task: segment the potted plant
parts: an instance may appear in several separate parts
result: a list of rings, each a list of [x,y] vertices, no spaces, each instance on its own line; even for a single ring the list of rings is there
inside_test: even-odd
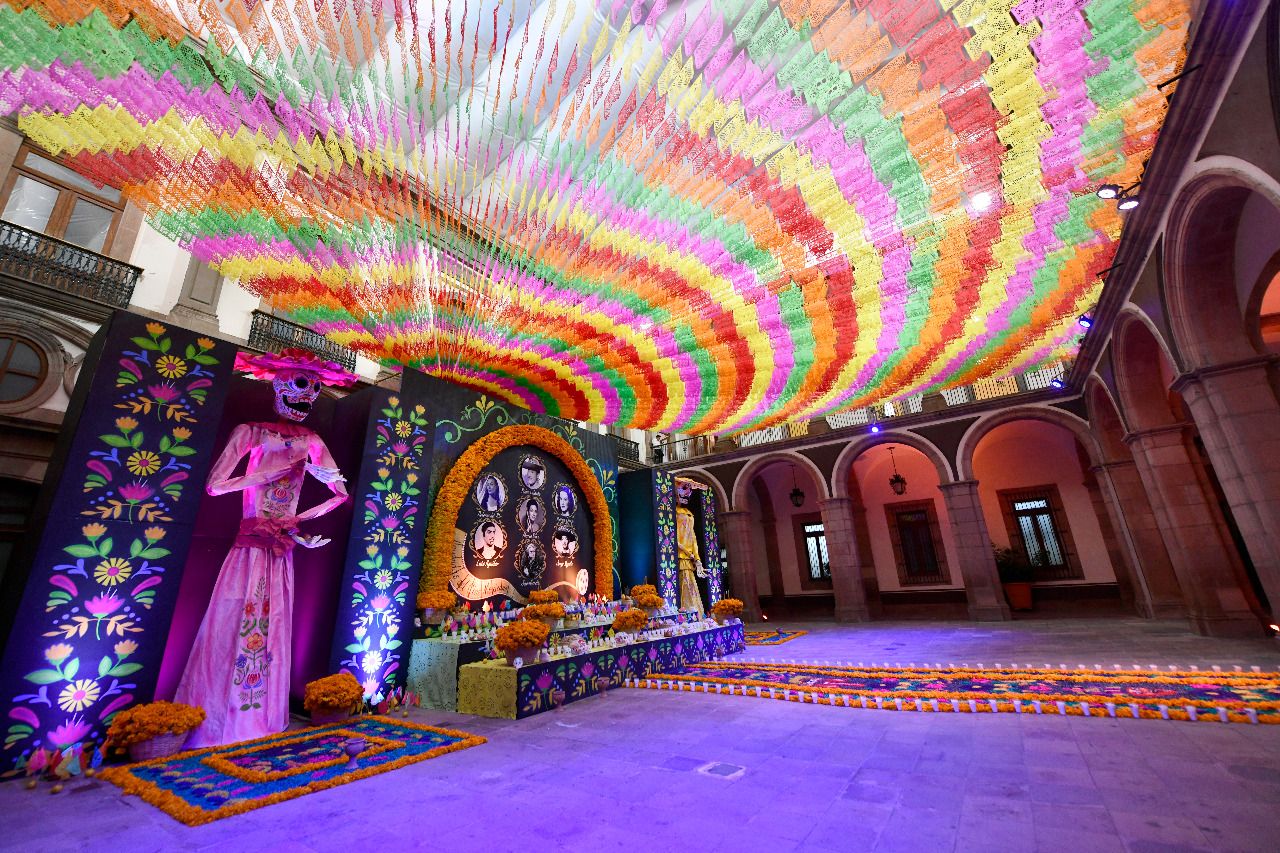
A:
[[[993,547],[993,552],[1000,580],[1011,609],[1019,611],[1031,610],[1033,605],[1032,592],[1033,571],[1031,562],[1018,550],[1007,547]]]
[[[206,716],[202,708],[180,703],[159,701],[135,706],[115,714],[108,731],[107,744],[109,749],[127,749],[132,760],[136,762],[164,757],[175,753],[181,749],[190,732],[202,724]]]
[[[743,611],[745,605],[741,600],[733,598],[725,598],[716,602],[712,609],[711,614],[718,624],[723,624],[731,619],[738,619]]]
[[[423,612],[423,624],[434,625],[440,624],[451,609],[456,606],[457,600],[455,594],[447,590],[441,590],[420,592],[416,599],[417,608]]]
[[[549,629],[554,627],[556,622],[564,618],[566,614],[564,605],[558,601],[551,603],[537,603],[526,606],[522,614],[523,618],[539,620],[546,624]]]
[[[546,642],[551,631],[544,622],[527,619],[521,619],[506,624],[497,630],[495,638],[495,647],[505,654],[508,664],[513,665],[516,657],[525,662],[531,662],[535,654]]]
[[[647,584],[632,586],[631,596],[636,606],[651,616],[665,606],[665,601],[657,592],[656,586]]]
[[[631,608],[616,615],[612,623],[612,628],[616,634],[633,634],[643,629],[649,618],[648,614],[643,610],[635,608]]]
[[[344,671],[309,682],[304,690],[304,707],[311,715],[312,725],[323,725],[342,721],[350,717],[363,699],[363,689],[352,673]]]

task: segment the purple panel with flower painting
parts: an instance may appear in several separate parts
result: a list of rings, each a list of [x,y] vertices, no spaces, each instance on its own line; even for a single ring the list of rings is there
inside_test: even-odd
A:
[[[101,741],[114,713],[152,696],[204,482],[212,460],[213,446],[236,350],[233,345],[125,312],[117,312],[99,333],[84,362],[40,504],[48,509],[34,527],[41,536],[33,551],[26,582],[0,669],[0,700],[3,704],[5,739],[0,764],[6,771],[22,766],[35,747],[62,749],[86,741]]]
[[[407,667],[406,651],[413,636],[413,619],[429,506],[423,502],[426,473],[430,471],[434,425],[422,400],[414,392],[396,394],[377,388],[363,392],[373,396],[358,476],[348,486],[355,503],[331,656],[334,670],[350,670],[363,685],[365,698],[375,704],[391,691],[404,686]]]

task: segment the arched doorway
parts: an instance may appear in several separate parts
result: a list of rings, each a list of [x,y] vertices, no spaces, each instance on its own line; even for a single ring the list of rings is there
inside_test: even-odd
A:
[[[1123,569],[1117,571],[1118,549],[1092,469],[1098,455],[1084,423],[1060,411],[1026,409],[1007,411],[979,422],[962,445],[960,467],[975,479],[993,546],[1012,549],[1030,562],[1037,610],[1068,610],[1092,615],[1119,612],[1126,599],[1132,603],[1132,588]]]
[[[771,619],[829,619],[835,616],[835,596],[832,578],[832,561],[821,506],[827,497],[825,483],[810,461],[797,454],[775,454],[754,461],[739,475],[734,491],[736,508],[745,509],[750,515],[750,552],[762,612]]]
[[[1124,440],[1132,453],[1185,600],[1192,625],[1199,633],[1221,636],[1254,636],[1261,630],[1257,614],[1259,602],[1228,523],[1230,513],[1224,513],[1214,492],[1214,473],[1197,449],[1198,432],[1187,416],[1180,396],[1170,388],[1174,371],[1171,359],[1144,316],[1135,310],[1121,315],[1114,337],[1113,359],[1123,416],[1130,429]]]
[[[940,486],[944,482],[935,461],[917,446],[893,441],[891,435],[887,441],[859,448],[848,467],[846,485],[854,507],[857,529],[863,541],[861,551],[869,557],[870,571],[863,573],[869,600],[876,606],[873,612],[891,618],[965,616],[964,578],[947,508]]]
[[[1093,377],[1085,394],[1090,423],[1102,455],[1102,461],[1096,466],[1097,478],[1123,553],[1133,575],[1137,610],[1143,617],[1159,619],[1181,619],[1186,617],[1183,595],[1132,454],[1124,439],[1126,431],[1113,399],[1101,381]]]

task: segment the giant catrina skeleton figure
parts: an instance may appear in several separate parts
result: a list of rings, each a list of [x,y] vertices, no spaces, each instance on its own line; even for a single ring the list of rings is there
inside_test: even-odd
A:
[[[282,731],[287,727],[293,593],[293,547],[318,548],[329,540],[300,533],[299,524],[326,514],[347,500],[345,481],[320,437],[302,425],[323,385],[348,385],[356,376],[305,351],[289,349],[275,355],[238,354],[235,368],[274,385],[277,423],[247,423],[237,426],[212,470],[206,489],[210,495],[242,492],[242,518],[235,543],[224,562],[176,695],[177,701],[205,708],[208,717],[187,745],[204,746],[236,742]],[[300,513],[296,510],[302,485],[307,473],[328,486],[333,497]],[[232,476],[244,456],[249,459],[244,476]]]

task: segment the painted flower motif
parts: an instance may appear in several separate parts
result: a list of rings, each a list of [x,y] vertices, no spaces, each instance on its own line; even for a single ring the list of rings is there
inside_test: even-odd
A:
[[[94,617],[100,619],[105,617],[116,611],[124,604],[124,600],[113,594],[95,596],[84,603],[85,609]]]
[[[388,530],[394,530],[400,525],[401,521],[400,519],[394,516],[386,516],[381,519],[382,526]]]
[[[144,530],[144,537],[153,543],[162,540],[166,534],[165,529],[157,526],[153,526]]]
[[[81,711],[95,703],[100,695],[100,688],[94,679],[81,679],[73,682],[63,689],[59,697],[59,705],[65,711]]]
[[[96,539],[105,534],[107,530],[106,526],[99,523],[90,523],[82,527],[82,532],[85,537],[92,540]]]
[[[403,438],[407,438],[412,434],[413,430],[412,424],[406,421],[398,420],[395,425],[394,429],[397,435]]]
[[[145,329],[153,336],[157,336],[164,333],[166,330],[165,326],[155,322],[146,323]]]
[[[134,653],[138,648],[138,644],[132,640],[123,640],[114,644],[113,651],[120,658],[124,658]]]
[[[44,657],[50,663],[56,666],[72,654],[74,650],[71,645],[63,643],[59,643],[51,646],[44,651]]]
[[[381,650],[372,650],[365,653],[362,658],[361,667],[365,673],[372,676],[378,672],[383,664],[383,656]]]
[[[215,345],[214,341],[206,337],[201,337],[197,339],[197,345],[201,348],[206,350],[213,349]]]
[[[366,547],[366,552],[369,557],[375,557],[378,555],[379,549],[377,545],[371,544]]]
[[[119,557],[112,557],[100,562],[95,569],[94,574],[95,579],[101,586],[115,586],[127,580],[133,574],[133,568],[129,560]]]
[[[391,448],[394,453],[399,456],[403,456],[408,454],[409,448],[408,444],[402,441],[397,441],[391,445]]]
[[[397,556],[401,559],[408,558],[409,550],[407,546],[400,546],[396,552]]]
[[[400,493],[394,492],[387,492],[384,498],[384,505],[388,510],[395,511],[403,507],[404,503],[404,497]]]
[[[154,496],[154,491],[150,486],[140,480],[120,487],[119,492],[120,496],[125,500],[131,502],[138,502]]]
[[[247,688],[252,689],[258,686],[263,680],[261,672],[256,671],[248,673],[246,677],[245,682]]]
[[[245,648],[252,653],[260,650],[265,646],[265,638],[259,632],[253,632],[246,641]]]
[[[66,721],[46,734],[48,742],[60,749],[80,742],[90,732],[92,727],[84,722],[82,718],[77,717]]]
[[[358,640],[362,639],[367,633],[367,629],[364,625],[360,625],[353,630],[354,637]]]
[[[172,435],[179,441],[185,441],[191,437],[192,433],[190,429],[183,427],[175,427],[172,431]]]
[[[380,590],[384,590],[390,586],[393,580],[393,576],[389,571],[384,569],[375,573],[373,580],[374,585]]]
[[[131,454],[126,461],[126,466],[131,473],[140,476],[145,476],[155,473],[161,466],[161,458],[155,453],[148,450],[140,450]]]
[[[381,684],[379,680],[375,677],[370,676],[363,681],[361,685],[364,697],[369,698],[373,696],[379,691]]]
[[[156,370],[162,375],[170,379],[176,379],[181,377],[187,373],[188,368],[185,361],[173,355],[164,355],[157,360],[155,366]]]
[[[380,594],[373,597],[369,600],[369,604],[372,609],[379,613],[387,609],[390,604],[390,598],[384,594]]]
[[[270,613],[270,603],[269,599],[264,599],[262,603],[261,610],[261,616],[264,618],[268,617]]]
[[[157,384],[148,386],[148,391],[156,401],[163,404],[172,402],[180,397],[180,393],[174,386],[167,384]]]
[[[244,607],[244,617],[253,617],[256,612],[255,604],[251,601],[247,601]]]
[[[138,421],[130,417],[120,417],[115,420],[115,425],[122,432],[127,433],[138,427]]]

